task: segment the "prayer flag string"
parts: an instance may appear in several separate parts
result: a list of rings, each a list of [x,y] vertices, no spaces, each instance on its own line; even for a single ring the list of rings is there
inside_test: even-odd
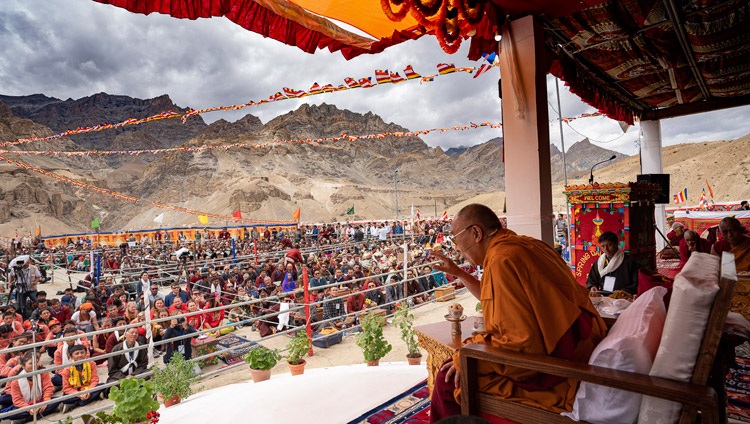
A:
[[[133,156],[143,154],[159,154],[175,152],[186,152],[197,153],[209,150],[219,149],[228,150],[238,148],[262,148],[276,145],[292,143],[298,144],[349,141],[381,139],[388,137],[416,137],[436,132],[445,133],[451,131],[463,131],[485,127],[497,129],[501,128],[501,124],[494,124],[489,122],[475,123],[471,121],[469,125],[459,125],[442,128],[434,128],[414,131],[398,132],[387,132],[363,135],[352,135],[342,132],[340,136],[332,137],[297,139],[275,139],[269,142],[253,143],[236,143],[221,145],[181,146],[169,148],[155,149],[123,150],[102,151],[98,150],[72,151],[44,151],[0,150],[0,154],[77,157],[93,155],[129,155]]]

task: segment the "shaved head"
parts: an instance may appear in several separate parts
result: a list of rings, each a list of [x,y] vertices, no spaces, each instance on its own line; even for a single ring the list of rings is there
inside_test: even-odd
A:
[[[485,230],[490,230],[501,229],[502,225],[496,214],[487,206],[479,204],[470,204],[461,209],[454,220],[459,220],[468,224],[474,225],[478,225]]]

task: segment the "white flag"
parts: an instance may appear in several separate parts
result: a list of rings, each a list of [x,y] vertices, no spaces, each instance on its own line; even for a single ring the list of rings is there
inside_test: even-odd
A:
[[[157,223],[163,223],[164,217],[164,215],[166,214],[162,213],[158,215],[153,221]]]

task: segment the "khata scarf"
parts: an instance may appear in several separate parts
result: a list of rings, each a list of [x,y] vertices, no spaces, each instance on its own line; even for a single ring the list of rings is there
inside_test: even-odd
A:
[[[17,380],[19,385],[20,390],[23,396],[24,401],[29,404],[33,404],[37,402],[42,396],[42,385],[41,376],[38,374],[32,377],[35,383],[33,388],[26,378],[21,378]],[[20,376],[26,374],[26,370],[22,370],[18,375]],[[34,389],[34,394],[31,393],[32,389]]]
[[[133,371],[134,371],[138,364],[136,360],[139,350],[135,350],[130,352],[124,352],[125,358],[129,361],[126,365],[121,368],[121,373],[126,373],[131,376]],[[128,349],[127,342],[123,342],[123,350]],[[138,349],[139,344],[136,340],[133,347]]]
[[[62,365],[69,365],[73,363],[68,354],[68,352],[69,346],[67,342],[62,342]],[[81,339],[76,339],[74,343],[74,345],[80,345],[83,343],[79,340]]]
[[[289,315],[290,304],[285,302],[281,302],[279,306],[280,306],[279,310],[284,313],[278,314],[278,323],[277,330],[283,330],[289,323],[289,319],[290,313]]]
[[[91,382],[92,370],[90,362],[86,362],[81,365],[75,365],[69,368],[70,373],[69,374],[68,381],[69,385],[76,389],[78,391],[83,390],[87,388]],[[78,367],[80,366],[81,368],[79,371]]]
[[[597,261],[597,265],[600,277],[603,277],[608,274],[614,271],[622,264],[624,257],[624,252],[622,249],[618,249],[618,250],[612,258],[610,258],[608,264],[607,261],[606,254],[602,254]]]

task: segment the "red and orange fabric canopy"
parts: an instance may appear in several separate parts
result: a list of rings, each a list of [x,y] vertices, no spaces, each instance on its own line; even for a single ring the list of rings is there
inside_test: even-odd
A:
[[[455,53],[463,40],[470,40],[469,59],[479,59],[483,53],[497,52],[496,36],[508,20],[532,14],[543,22],[552,73],[564,80],[582,99],[610,117],[632,123],[634,115],[645,119],[659,119],[750,103],[750,18],[747,0],[704,0],[692,2],[678,2],[658,0],[583,0],[579,1],[539,0],[520,1],[514,0],[93,0],[143,14],[158,13],[189,19],[224,17],[246,29],[313,53],[320,48],[341,52],[347,59],[366,53],[378,53],[391,46],[426,35],[434,35],[446,53]]]

